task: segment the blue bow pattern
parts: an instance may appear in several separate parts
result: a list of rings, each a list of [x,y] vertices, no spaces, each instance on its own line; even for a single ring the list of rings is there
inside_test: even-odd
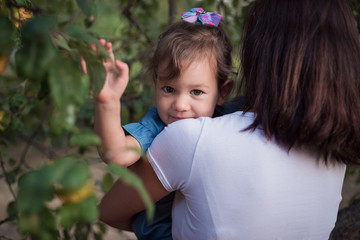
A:
[[[213,12],[207,12],[205,11],[201,8],[193,8],[188,11],[189,12],[184,12],[182,15],[182,20],[192,23],[197,23],[207,25],[215,26],[217,27],[222,17],[220,14]]]

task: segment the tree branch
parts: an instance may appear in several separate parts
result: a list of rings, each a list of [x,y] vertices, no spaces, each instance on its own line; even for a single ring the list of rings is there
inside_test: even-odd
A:
[[[174,23],[175,22],[176,14],[177,16],[176,11],[176,4],[175,0],[169,0],[168,3],[169,1],[168,5],[169,3],[169,23],[170,25]]]
[[[16,196],[14,191],[11,185],[11,182],[9,180],[9,175],[7,171],[6,170],[3,158],[1,152],[0,153],[0,162],[1,168],[5,177],[5,180],[14,199],[16,200]]]
[[[128,1],[128,3],[126,7],[123,11],[123,13],[129,21],[133,23],[136,29],[146,38],[147,42],[151,45],[153,45],[153,42],[149,36],[146,32],[142,27],[141,25],[133,15],[131,9],[134,5],[136,6],[138,2],[139,1]]]
[[[34,140],[42,128],[44,122],[47,118],[49,113],[51,112],[52,104],[50,102],[44,112],[39,125],[35,130],[31,136],[29,137],[24,134],[20,132],[17,133],[20,139],[21,139],[26,142],[25,148],[23,150],[21,154],[20,160],[16,167],[13,168],[8,174],[16,173],[23,165],[27,167],[28,169],[32,169],[31,168],[26,162],[26,157],[29,149],[31,145],[37,149],[46,156],[47,156],[48,159],[52,159],[56,158],[56,154],[52,149],[51,147],[43,146],[45,145],[39,143]],[[6,175],[0,175],[0,178],[4,176],[6,177]]]

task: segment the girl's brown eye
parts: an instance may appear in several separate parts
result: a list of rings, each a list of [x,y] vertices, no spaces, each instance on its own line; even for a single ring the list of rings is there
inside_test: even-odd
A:
[[[173,93],[175,91],[174,88],[173,88],[169,86],[166,86],[161,88],[165,93]]]
[[[196,96],[200,96],[201,95],[204,93],[203,91],[198,89],[193,89],[195,90],[191,90],[191,94]]]

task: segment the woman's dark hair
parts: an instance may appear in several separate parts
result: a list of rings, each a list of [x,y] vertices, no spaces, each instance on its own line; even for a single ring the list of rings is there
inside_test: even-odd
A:
[[[212,64],[214,64],[214,68],[218,82],[219,89],[227,79],[232,69],[232,61],[231,57],[232,45],[230,38],[221,22],[218,27],[181,21],[173,24],[164,32],[159,37],[156,49],[152,61],[151,69],[152,69],[154,79],[168,80],[175,79],[180,75],[182,70],[188,67],[194,60],[209,59]]]
[[[359,35],[352,9],[348,0],[256,0],[250,7],[243,34],[242,59],[242,86],[246,99],[245,111],[253,111],[257,114],[255,120],[248,130],[253,130],[257,127],[263,128],[264,134],[270,139],[274,137],[277,142],[289,149],[297,147],[315,151],[328,163],[333,160],[348,164],[360,164],[360,58]]]

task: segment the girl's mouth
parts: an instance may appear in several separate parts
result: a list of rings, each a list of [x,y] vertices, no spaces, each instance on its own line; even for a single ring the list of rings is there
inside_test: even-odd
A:
[[[189,118],[183,117],[181,117],[171,116],[174,121],[179,121],[180,120],[187,119]]]

